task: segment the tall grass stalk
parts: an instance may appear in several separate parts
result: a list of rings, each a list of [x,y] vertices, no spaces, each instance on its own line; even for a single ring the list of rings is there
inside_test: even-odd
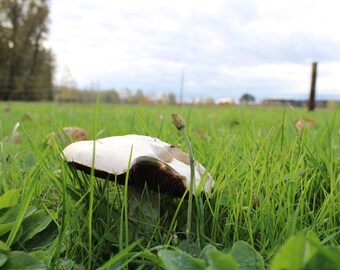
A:
[[[61,253],[66,227],[67,222],[69,217],[67,215],[67,211],[68,207],[67,202],[68,201],[67,194],[67,188],[66,179],[67,179],[66,175],[65,170],[61,170],[64,172],[62,177],[61,180],[62,187],[61,191],[62,197],[62,207],[60,211],[61,213],[61,219],[59,229],[59,233],[55,244],[54,255],[52,260],[51,261],[51,269],[55,269],[55,268],[59,261]]]
[[[181,132],[188,147],[189,152],[190,164],[190,177],[189,194],[188,203],[187,222],[186,233],[188,248],[190,243],[191,233],[192,210],[193,194],[194,190],[195,176],[195,170],[194,157],[192,147],[189,139],[186,133],[185,129],[185,125],[183,119],[177,114],[172,114],[172,118],[173,122],[177,129]]]
[[[125,183],[123,193],[122,209],[120,217],[120,223],[119,244],[119,251],[123,251],[126,246],[128,245],[129,241],[129,230],[128,207],[128,201],[129,203],[128,196],[128,183],[130,167],[131,163],[131,159],[133,151],[133,146],[132,146],[130,151],[130,155],[128,163],[128,169],[126,173],[125,179]]]
[[[91,171],[90,177],[89,194],[89,207],[88,212],[89,216],[88,221],[88,244],[89,254],[88,261],[89,259],[88,265],[88,269],[92,268],[93,246],[93,236],[92,238],[93,230],[93,214],[94,208],[93,210],[94,200],[94,185],[95,181],[94,172],[95,156],[96,148],[97,126],[98,112],[99,104],[99,100],[97,97],[96,105],[94,111],[94,118],[93,123],[92,136],[94,141],[93,146],[92,158]]]
[[[3,188],[6,191],[8,189],[7,184],[8,180],[7,179],[7,168],[5,151],[4,147],[3,138],[4,140],[3,129],[2,120],[0,120],[0,142],[1,160],[1,167],[3,176],[0,180],[0,190],[1,192]]]
[[[37,163],[36,165],[32,167],[27,175],[24,180],[24,188],[21,190],[25,192],[23,192],[22,197],[20,203],[20,209],[6,242],[6,245],[10,247],[12,244],[19,230],[27,209],[30,203],[36,188],[36,187],[39,180],[38,174],[39,176],[39,166]],[[26,130],[22,129],[31,146],[36,153],[40,153],[37,149],[36,145],[33,143],[31,139],[25,131]]]

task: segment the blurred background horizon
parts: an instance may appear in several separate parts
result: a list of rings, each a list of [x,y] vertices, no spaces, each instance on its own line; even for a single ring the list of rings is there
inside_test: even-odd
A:
[[[118,1],[63,0],[53,1],[40,1],[26,0],[27,3],[44,3],[47,13],[44,23],[46,28],[39,43],[43,49],[50,53],[53,66],[51,73],[53,86],[97,91],[115,90],[121,96],[141,92],[150,98],[171,94],[179,101],[190,102],[194,100],[208,99],[217,100],[228,98],[238,100],[246,93],[254,97],[258,101],[265,99],[286,99],[305,100],[309,97],[311,74],[311,62],[318,62],[316,93],[316,100],[340,100],[340,35],[337,28],[340,23],[340,17],[337,13],[339,5],[336,0],[317,1],[313,0],[284,1],[256,0],[243,1],[231,0],[194,1],[188,0],[140,1],[136,0]],[[9,38],[12,24],[2,18],[1,29],[8,30]],[[17,79],[9,73],[7,83],[11,87],[22,79]],[[12,0],[1,0],[3,7],[10,7],[19,2]],[[9,40],[7,49],[9,57],[17,43]],[[25,92],[29,85],[22,88],[21,92]]]
[[[51,2],[51,24],[48,42],[57,58],[56,83],[61,83],[65,74],[65,68],[69,70],[80,88],[98,88],[102,90],[114,88],[120,90],[127,87],[133,91],[141,89],[145,92],[172,92],[177,95],[180,90],[181,78],[184,71],[183,99],[189,101],[194,98],[209,97],[216,99],[227,97],[237,99],[244,93],[250,93],[258,99],[269,98],[307,99],[310,85],[311,62],[318,61],[317,99],[340,99],[340,35],[337,30],[340,20],[336,10],[339,5],[336,1],[264,1],[218,1],[138,1],[134,0],[122,1],[72,1],[60,0]]]

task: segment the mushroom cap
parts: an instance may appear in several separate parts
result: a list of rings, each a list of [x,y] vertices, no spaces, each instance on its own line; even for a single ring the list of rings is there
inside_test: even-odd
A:
[[[87,173],[91,172],[93,153],[95,148],[94,170],[94,174],[98,177],[111,180],[117,180],[120,184],[125,184],[125,175],[129,169],[129,185],[143,188],[146,182],[149,189],[171,195],[181,197],[189,186],[190,180],[190,160],[188,155],[173,145],[169,144],[158,139],[147,136],[137,135],[126,135],[109,137],[96,140],[79,141],[69,145],[63,150],[63,156],[66,162],[73,164],[76,168]],[[197,162],[195,162],[195,190],[202,189],[208,194],[215,183],[209,174],[205,172],[205,168]],[[130,170],[128,166],[130,160]]]

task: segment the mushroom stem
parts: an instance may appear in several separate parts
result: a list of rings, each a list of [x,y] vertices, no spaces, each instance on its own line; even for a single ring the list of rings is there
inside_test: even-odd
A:
[[[160,194],[151,190],[143,189],[130,186],[128,188],[129,205],[129,210],[128,214],[130,219],[136,222],[137,227],[144,233],[148,233],[153,230],[155,225],[159,221],[160,211],[160,202],[159,198]]]

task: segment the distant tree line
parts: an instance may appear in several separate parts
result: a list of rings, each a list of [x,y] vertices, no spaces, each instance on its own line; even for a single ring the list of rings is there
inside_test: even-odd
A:
[[[53,85],[54,59],[51,51],[44,46],[48,32],[48,21],[49,9],[47,0],[0,0],[0,100],[51,100],[53,97]]]
[[[153,92],[145,93],[139,89],[134,93],[128,88],[118,91],[114,89],[106,90],[100,90],[102,91],[91,89],[86,90],[81,90],[74,87],[63,85],[65,86],[56,87],[54,93],[54,100],[61,103],[68,102],[90,103],[94,103],[98,98],[101,103],[124,104],[139,104],[141,105],[152,104],[173,105],[177,103],[176,99],[176,95],[173,93],[163,93],[159,96]]]

